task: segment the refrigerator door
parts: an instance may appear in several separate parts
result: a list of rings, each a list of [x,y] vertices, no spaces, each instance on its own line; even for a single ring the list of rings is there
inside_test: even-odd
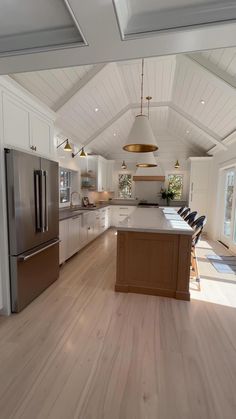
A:
[[[10,255],[18,255],[58,236],[58,164],[20,151],[6,149],[6,155],[7,200],[8,206],[8,217],[9,239]]]
[[[32,251],[16,256],[10,256],[11,290],[11,306],[12,312],[19,312],[46,289],[50,285],[59,277],[59,240],[56,239],[38,247]]]
[[[42,208],[41,212],[42,216],[42,229],[45,242],[59,236],[59,193],[58,170],[58,163],[56,162],[41,158],[42,187],[42,193],[41,191],[42,199]]]

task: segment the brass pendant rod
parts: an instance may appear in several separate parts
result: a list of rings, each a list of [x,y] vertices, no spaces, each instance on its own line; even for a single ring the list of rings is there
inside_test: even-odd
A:
[[[140,112],[142,116],[143,108],[143,86],[144,82],[143,84],[144,74],[144,59],[142,59],[142,67],[141,82],[141,108]]]

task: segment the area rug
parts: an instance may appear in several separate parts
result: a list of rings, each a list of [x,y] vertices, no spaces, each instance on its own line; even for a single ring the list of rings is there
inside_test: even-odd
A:
[[[207,255],[208,260],[209,260],[214,267],[219,273],[223,273],[228,274],[226,273],[233,274],[231,273],[236,274],[236,256],[225,256],[211,255]]]

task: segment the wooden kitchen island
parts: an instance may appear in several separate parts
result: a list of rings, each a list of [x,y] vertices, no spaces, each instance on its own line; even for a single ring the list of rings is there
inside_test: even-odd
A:
[[[130,292],[163,296],[184,300],[190,300],[189,286],[192,230],[190,226],[180,217],[174,209],[162,208],[137,208],[134,213],[125,219],[117,229],[117,268],[115,290],[121,292]]]

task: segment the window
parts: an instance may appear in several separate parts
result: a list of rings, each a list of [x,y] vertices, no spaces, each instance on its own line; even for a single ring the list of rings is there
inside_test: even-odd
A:
[[[132,188],[132,175],[130,174],[119,174],[119,178],[118,193],[119,198],[131,198]]]
[[[59,191],[60,193],[60,203],[68,203],[70,202],[71,190],[72,172],[66,169],[61,168],[59,169],[60,177]]]
[[[180,200],[182,199],[183,191],[183,175],[179,174],[169,174],[168,177],[168,185],[171,190],[175,193],[175,197],[174,200]]]

